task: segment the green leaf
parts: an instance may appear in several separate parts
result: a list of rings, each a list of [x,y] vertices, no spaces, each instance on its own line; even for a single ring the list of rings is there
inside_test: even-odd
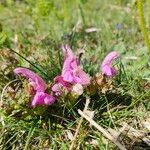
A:
[[[3,44],[6,40],[7,37],[5,33],[3,32],[1,32],[0,35],[0,46],[3,45]]]

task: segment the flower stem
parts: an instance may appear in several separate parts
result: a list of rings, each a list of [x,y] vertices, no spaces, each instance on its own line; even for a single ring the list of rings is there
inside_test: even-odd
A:
[[[149,53],[150,55],[150,40],[148,35],[148,31],[147,30],[145,21],[144,17],[143,8],[142,0],[137,0],[138,9],[139,15],[139,20],[142,33],[143,33],[144,39],[148,48]]]

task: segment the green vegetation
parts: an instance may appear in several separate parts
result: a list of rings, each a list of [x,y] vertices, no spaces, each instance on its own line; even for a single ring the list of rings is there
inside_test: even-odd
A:
[[[27,93],[27,82],[19,79],[14,75],[13,70],[19,66],[30,68],[41,76],[47,83],[52,84],[53,80],[56,75],[60,74],[62,66],[62,54],[60,48],[61,44],[69,44],[77,55],[83,52],[81,60],[84,70],[92,76],[99,72],[100,65],[107,53],[113,50],[117,51],[121,56],[115,65],[118,70],[118,74],[114,79],[114,89],[104,94],[91,96],[89,109],[94,111],[94,120],[104,128],[111,128],[116,130],[122,127],[122,123],[125,122],[134,128],[145,133],[145,137],[150,133],[142,126],[142,122],[146,120],[150,114],[150,76],[149,51],[145,43],[139,22],[138,7],[136,1],[124,0],[35,0],[1,0],[0,3],[0,87],[1,94],[0,107],[0,149],[5,150],[11,149],[16,150],[41,149],[68,150],[71,143],[71,135],[74,135],[80,116],[77,111],[79,109],[84,110],[85,98],[81,96],[76,104],[68,108],[55,104],[47,108],[46,112],[43,112],[44,107],[39,107],[36,115],[30,107],[24,108],[23,105],[27,102],[30,97]],[[116,146],[108,140],[85,120],[84,119],[75,143],[76,149],[91,150],[97,149],[104,150],[116,149]],[[149,148],[147,144],[142,142],[141,138],[132,138],[127,134],[121,135],[121,142],[129,149],[144,149]],[[148,32],[150,25],[150,19],[149,1],[144,1],[143,6],[145,21]],[[28,115],[25,114],[28,110]]]

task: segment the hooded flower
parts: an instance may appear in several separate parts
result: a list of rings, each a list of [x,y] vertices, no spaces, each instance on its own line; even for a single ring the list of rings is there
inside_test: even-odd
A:
[[[72,90],[72,86],[76,84],[84,85],[88,85],[90,82],[90,78],[82,69],[79,65],[79,63],[76,57],[69,46],[67,45],[62,45],[62,49],[64,56],[64,62],[61,75],[56,77],[55,79],[55,83],[52,88],[53,91],[56,92],[56,95],[60,95],[62,90],[67,90],[69,92],[73,91]]]
[[[66,57],[64,62],[61,76],[63,77],[63,80],[73,84],[80,83],[82,85],[88,85],[90,83],[90,79],[88,75],[89,74],[87,74],[83,71],[79,65],[78,61],[76,57],[73,53],[69,46],[64,45],[63,47],[62,45],[63,53],[64,51],[66,52],[65,55]]]
[[[116,75],[117,71],[112,65],[112,63],[115,59],[119,57],[118,53],[114,51],[112,52],[110,52],[104,59],[102,63],[101,68],[102,73],[106,75],[107,76],[112,77]]]
[[[54,103],[55,102],[55,98],[52,96],[46,93],[45,94],[46,84],[42,78],[30,70],[26,68],[24,68],[18,67],[20,68],[16,68],[14,71],[14,73],[23,75],[25,77],[28,79],[30,84],[33,88],[35,92],[35,95],[32,102],[31,101],[31,106],[34,107],[38,105],[50,105]]]

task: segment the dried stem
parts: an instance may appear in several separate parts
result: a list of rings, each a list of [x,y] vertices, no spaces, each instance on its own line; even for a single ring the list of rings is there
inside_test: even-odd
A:
[[[79,132],[79,130],[83,121],[83,117],[81,117],[77,127],[76,130],[76,132],[75,133],[71,144],[69,150],[73,150],[74,148],[76,139]],[[90,102],[90,100],[88,97],[86,100],[85,106],[83,111],[84,113],[87,109]]]
[[[6,90],[8,86],[14,82],[18,81],[20,79],[15,79],[11,81],[6,84],[2,91],[0,98],[0,107],[2,107],[3,103],[3,97]],[[0,122],[1,122],[4,127],[5,125],[4,120],[2,115],[1,117],[0,115]]]
[[[106,130],[98,124],[91,118],[83,112],[80,110],[78,110],[78,113],[84,118],[88,121],[90,121],[88,122],[92,125],[102,133],[105,137],[111,141],[122,150],[128,150],[114,137]]]

